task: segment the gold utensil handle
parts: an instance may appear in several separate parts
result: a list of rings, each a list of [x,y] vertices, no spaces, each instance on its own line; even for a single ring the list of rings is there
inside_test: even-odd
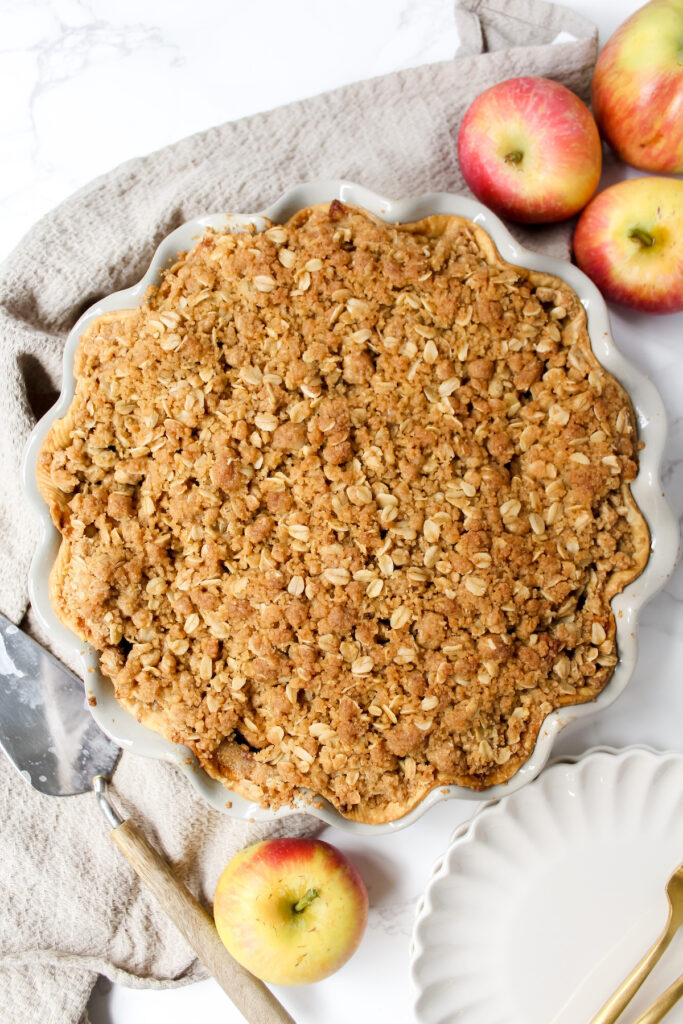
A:
[[[680,999],[683,995],[683,975],[681,975],[669,988],[662,993],[644,1013],[637,1020],[634,1024],[658,1024]]]
[[[265,985],[234,960],[221,941],[211,916],[174,874],[169,866],[130,820],[125,820],[110,832],[111,837],[146,886],[150,890],[197,955],[249,1024],[295,1024],[294,1020]]]
[[[604,1005],[598,1013],[589,1024],[613,1024],[641,986],[669,945],[677,929],[672,920],[671,911],[664,931]]]
[[[672,916],[670,912],[666,928],[650,947],[642,958],[613,994],[609,996],[603,1008],[594,1017],[590,1024],[613,1024],[617,1017],[621,1015],[667,947],[676,933],[676,928],[672,926]]]

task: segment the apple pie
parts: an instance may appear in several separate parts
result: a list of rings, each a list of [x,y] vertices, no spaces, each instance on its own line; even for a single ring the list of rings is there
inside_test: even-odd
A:
[[[52,426],[39,458],[39,483],[63,538],[51,580],[52,603],[63,622],[101,652],[101,666],[122,705],[144,724],[192,750],[205,770],[229,789],[270,808],[324,798],[348,818],[376,824],[401,817],[435,787],[454,783],[479,790],[509,779],[529,757],[544,719],[555,707],[595,700],[618,662],[610,600],[641,572],[649,555],[649,532],[628,488],[637,471],[638,436],[630,399],[592,353],[583,306],[563,280],[505,263],[486,232],[468,220],[444,214],[397,226],[337,200],[297,212],[285,225],[207,235],[190,251],[182,253],[141,307],[100,316],[84,331],[75,360],[76,391],[67,415]]]

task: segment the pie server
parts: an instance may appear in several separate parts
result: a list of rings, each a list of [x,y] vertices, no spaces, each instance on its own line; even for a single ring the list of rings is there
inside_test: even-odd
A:
[[[122,820],[107,798],[106,787],[122,750],[98,728],[87,707],[82,681],[21,630],[0,614],[0,746],[26,782],[42,793],[52,796],[76,795],[94,789],[103,814],[112,827],[111,838],[225,992],[250,1024],[296,1024],[263,983],[232,959],[218,936],[212,917],[179,880],[130,819]]]

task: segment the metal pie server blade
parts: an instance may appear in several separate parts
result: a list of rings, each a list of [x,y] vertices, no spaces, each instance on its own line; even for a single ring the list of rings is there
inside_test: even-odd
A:
[[[61,796],[73,795],[92,790],[94,776],[110,776],[121,753],[120,748],[101,731],[93,719],[87,706],[83,682],[29,636],[0,614],[0,746],[25,780],[42,793]]]
[[[217,933],[212,916],[174,874],[166,862],[130,819],[123,821],[106,798],[106,784],[122,751],[96,725],[86,705],[83,682],[22,631],[0,614],[0,746],[27,782],[42,793],[59,796],[74,795],[95,789],[99,806],[112,827],[111,838],[225,992],[230,997],[249,1024],[295,1024],[294,1020],[267,987],[232,959]]]

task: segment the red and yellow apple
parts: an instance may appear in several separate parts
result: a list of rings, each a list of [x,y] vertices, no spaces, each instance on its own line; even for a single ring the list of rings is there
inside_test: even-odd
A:
[[[596,284],[607,298],[639,310],[654,313],[669,313],[683,310],[683,182],[672,178],[644,177],[624,181],[608,188],[598,194],[582,213],[577,224],[573,242],[575,259],[578,265]]]
[[[458,156],[465,181],[476,197],[495,211],[513,220],[525,223],[543,223],[564,220],[582,209],[596,191],[601,173],[602,153],[597,127],[587,107],[577,96],[561,84],[545,78],[523,77],[506,80],[486,90],[475,99],[466,112],[458,136]]]
[[[597,60],[592,86],[592,104],[600,132],[621,159],[635,167],[650,171],[676,173],[683,172],[683,0],[651,0],[620,26],[604,47]]]
[[[221,939],[233,957],[256,976],[267,982],[280,985],[301,985],[318,981],[332,974],[346,962],[359,945],[367,923],[368,901],[366,888],[358,871],[338,849],[321,840],[285,838],[264,841],[245,848],[230,861],[220,876],[214,898],[214,919]]]

